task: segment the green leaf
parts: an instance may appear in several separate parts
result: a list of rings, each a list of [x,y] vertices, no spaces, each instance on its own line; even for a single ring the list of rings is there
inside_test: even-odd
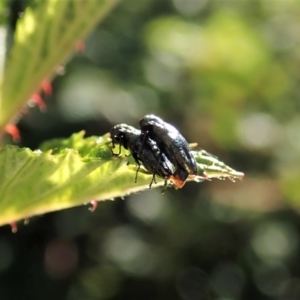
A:
[[[0,99],[0,128],[10,121],[15,114],[28,100],[33,93],[38,92],[43,81],[53,76],[56,67],[64,61],[74,48],[76,42],[84,38],[89,31],[101,20],[107,15],[110,10],[114,7],[118,0],[46,0],[42,1],[37,1],[34,8],[28,7],[25,12],[23,17],[18,21],[14,39],[14,44],[12,48],[5,68],[4,77]]]
[[[81,205],[92,200],[98,201],[120,197],[136,192],[148,189],[152,176],[142,167],[138,175],[137,183],[134,182],[137,168],[131,156],[123,155],[127,152],[123,148],[121,156],[112,155],[111,143],[108,133],[102,137],[94,137],[84,138],[84,132],[80,132],[67,139],[58,139],[47,142],[41,146],[41,150],[32,151],[27,148],[19,148],[15,146],[6,146],[0,150],[0,226],[9,223],[36,215]],[[234,179],[243,177],[243,173],[237,172],[202,150],[203,151],[192,151],[198,163],[198,177],[192,180],[197,181],[218,177]],[[165,183],[162,178],[157,178],[157,184],[153,184],[152,188],[161,186]]]

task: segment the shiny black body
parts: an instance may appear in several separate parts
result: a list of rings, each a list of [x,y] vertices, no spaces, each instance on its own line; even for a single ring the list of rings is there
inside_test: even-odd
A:
[[[173,173],[173,166],[167,158],[165,154],[161,152],[154,141],[150,139],[148,139],[144,142],[140,131],[131,126],[124,124],[114,125],[110,132],[113,146],[114,148],[117,144],[129,150],[138,166],[135,181],[137,180],[137,176],[141,163],[148,171],[153,174],[153,177],[149,187],[151,187],[152,183],[155,182],[155,174],[165,179],[165,188],[167,184],[167,181]]]
[[[149,138],[155,141],[157,145],[161,152],[166,154],[167,157],[175,167],[174,177],[177,178],[183,182],[186,180],[189,175],[197,175],[197,166],[196,161],[193,155],[191,154],[189,145],[186,140],[179,132],[175,127],[165,122],[160,118],[152,114],[151,115],[147,115],[142,118],[139,123],[145,143]]]

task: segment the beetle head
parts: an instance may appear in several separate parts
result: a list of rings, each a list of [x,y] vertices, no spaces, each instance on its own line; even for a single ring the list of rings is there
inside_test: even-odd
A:
[[[121,145],[126,149],[128,149],[128,146],[130,142],[133,138],[135,138],[140,135],[140,131],[131,126],[130,126],[126,124],[118,124],[111,128],[110,133],[112,141],[113,147],[117,144]]]

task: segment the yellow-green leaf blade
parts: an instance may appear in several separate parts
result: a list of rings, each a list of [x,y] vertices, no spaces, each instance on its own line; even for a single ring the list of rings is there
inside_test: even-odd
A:
[[[142,167],[138,175],[138,179],[135,184],[136,167],[132,157],[123,155],[117,157],[112,154],[109,136],[84,138],[82,131],[66,139],[58,139],[47,142],[41,146],[42,150],[32,151],[26,148],[20,148],[13,146],[6,146],[0,150],[0,225],[37,215],[66,208],[77,206],[92,200],[104,200],[123,196],[148,189],[153,176]],[[234,179],[243,177],[243,173],[237,172],[214,157],[209,155],[204,151],[191,151],[197,160],[198,168],[198,176],[194,179],[190,179],[196,181],[214,178],[227,178]],[[152,184],[153,188],[164,185],[164,179],[157,177],[157,184]],[[123,148],[122,153],[126,153]]]

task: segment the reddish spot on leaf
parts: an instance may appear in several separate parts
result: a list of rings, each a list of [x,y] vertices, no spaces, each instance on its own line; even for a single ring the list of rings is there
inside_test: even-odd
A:
[[[16,233],[18,230],[17,223],[15,222],[11,222],[10,224],[12,232],[12,233]]]
[[[41,111],[45,111],[46,109],[46,105],[44,99],[37,93],[36,93],[31,96],[31,100],[30,101],[37,105],[38,105],[38,106]]]
[[[75,48],[78,53],[83,53],[85,50],[85,43],[82,41],[77,41],[75,45]]]
[[[42,89],[46,95],[51,95],[53,91],[51,83],[49,80],[44,80],[42,83]]]
[[[97,209],[98,203],[96,200],[92,200],[91,202],[90,200],[90,205],[91,203],[92,207],[88,209],[92,212],[93,212]]]
[[[23,116],[27,114],[28,112],[28,108],[29,107],[25,106],[21,108],[20,112],[20,116]]]
[[[9,134],[10,134],[15,142],[19,142],[21,138],[20,136],[20,132],[19,130],[15,124],[8,124],[7,126],[6,124],[5,131]]]

